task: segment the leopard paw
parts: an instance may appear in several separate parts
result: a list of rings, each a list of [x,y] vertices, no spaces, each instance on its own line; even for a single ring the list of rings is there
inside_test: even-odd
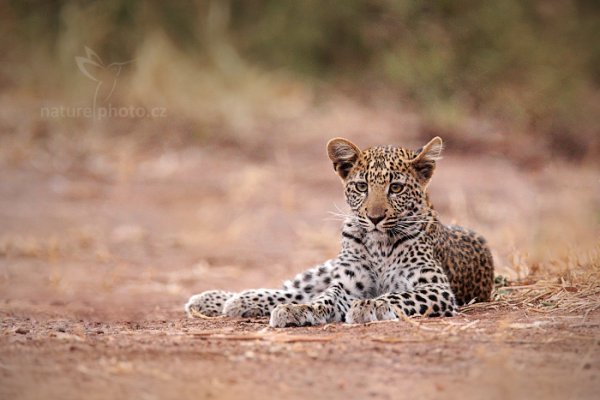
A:
[[[217,316],[222,314],[223,312],[224,305],[227,300],[235,295],[235,293],[216,290],[209,291],[206,291],[190,297],[184,308],[189,317],[193,317],[199,314],[206,316]]]
[[[368,299],[364,300],[355,300],[351,305],[350,309],[346,315],[346,323],[357,324],[366,323],[376,321],[392,320],[397,319],[397,316],[393,309],[387,301],[379,299]]]
[[[270,322],[270,327],[278,327],[280,328],[294,326],[307,326],[324,324],[327,322],[321,309],[316,306],[304,304],[286,304],[277,306],[271,313]]]

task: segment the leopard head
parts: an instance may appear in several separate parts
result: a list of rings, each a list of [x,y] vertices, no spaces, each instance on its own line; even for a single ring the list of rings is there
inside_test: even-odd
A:
[[[327,151],[335,170],[344,184],[346,200],[360,226],[368,232],[395,233],[405,232],[415,225],[423,221],[430,208],[427,196],[427,187],[434,172],[437,160],[441,158],[442,144],[441,138],[435,137],[423,147],[415,151],[395,146],[373,147],[362,151],[354,144],[345,138],[334,138],[327,143]]]

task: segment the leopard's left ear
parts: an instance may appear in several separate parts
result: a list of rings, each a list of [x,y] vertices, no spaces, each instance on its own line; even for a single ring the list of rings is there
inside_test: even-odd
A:
[[[441,159],[441,153],[443,149],[443,143],[441,137],[435,137],[422,148],[418,152],[417,156],[410,161],[414,168],[419,180],[422,184],[426,184],[431,178],[435,169],[436,163],[437,160]]]

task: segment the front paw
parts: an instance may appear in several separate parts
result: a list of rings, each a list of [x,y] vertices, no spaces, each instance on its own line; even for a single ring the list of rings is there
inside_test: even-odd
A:
[[[211,290],[190,297],[184,308],[189,317],[194,317],[199,315],[212,317],[213,316],[217,316],[222,314],[224,305],[227,299],[233,297],[235,293],[216,290]]]
[[[223,313],[229,317],[237,317],[248,318],[268,316],[270,309],[269,303],[265,302],[263,298],[256,298],[253,291],[247,291],[234,296],[227,301],[224,306]]]
[[[355,300],[352,304],[346,316],[346,323],[356,324],[365,323],[376,321],[392,320],[397,319],[397,315],[387,301],[379,299],[369,299],[365,300]]]
[[[324,324],[326,323],[326,319],[322,310],[317,305],[295,304],[278,305],[271,313],[270,324],[271,327],[278,327],[280,328],[292,326],[307,326]]]

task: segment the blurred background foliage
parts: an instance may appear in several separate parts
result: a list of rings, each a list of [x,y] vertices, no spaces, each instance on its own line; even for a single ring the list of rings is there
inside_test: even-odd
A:
[[[188,118],[200,118],[199,125],[217,120],[235,119],[236,111],[247,106],[276,115],[281,111],[279,100],[299,86],[314,91],[341,90],[366,101],[384,92],[386,101],[396,102],[399,108],[409,104],[423,119],[423,131],[458,138],[462,135],[485,135],[487,131],[471,121],[485,121],[514,138],[522,138],[570,159],[580,159],[600,153],[600,2],[592,0],[504,0],[500,1],[446,0],[435,1],[347,0],[338,2],[261,0],[165,1],[118,0],[106,1],[8,1],[0,5],[0,42],[3,62],[0,66],[0,84],[3,89],[28,88],[42,94],[80,91],[84,77],[75,78],[74,59],[88,45],[106,61],[137,60],[129,75],[129,92],[140,102],[164,102]],[[232,130],[246,124],[242,117]],[[203,120],[198,114],[214,115]]]

